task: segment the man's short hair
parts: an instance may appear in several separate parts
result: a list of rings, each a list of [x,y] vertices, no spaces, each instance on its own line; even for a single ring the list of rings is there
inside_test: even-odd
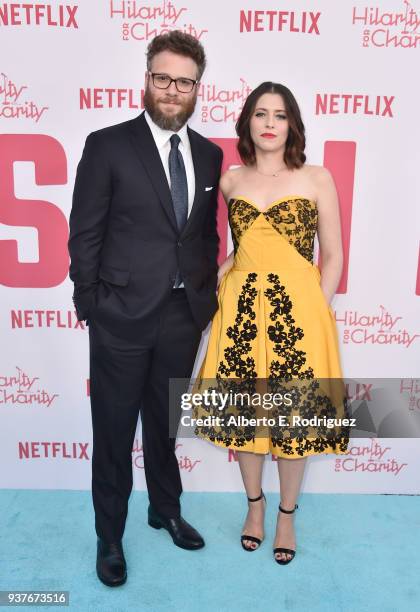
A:
[[[147,62],[147,68],[150,72],[153,57],[163,51],[169,51],[192,59],[197,65],[198,71],[196,80],[200,80],[205,69],[206,65],[206,60],[204,48],[196,38],[179,30],[174,30],[170,32],[156,36],[149,44],[146,52]]]

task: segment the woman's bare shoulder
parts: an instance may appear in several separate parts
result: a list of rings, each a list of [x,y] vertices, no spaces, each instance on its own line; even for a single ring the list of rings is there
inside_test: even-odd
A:
[[[228,196],[229,194],[235,186],[242,176],[243,168],[242,166],[236,166],[230,168],[224,172],[220,179],[220,188],[225,196]]]
[[[313,180],[318,183],[328,182],[332,179],[332,175],[328,169],[322,166],[316,165],[310,165],[306,164],[303,168],[307,176]]]

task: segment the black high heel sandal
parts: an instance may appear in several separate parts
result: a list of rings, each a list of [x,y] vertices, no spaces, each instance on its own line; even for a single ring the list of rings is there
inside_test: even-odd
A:
[[[286,565],[292,561],[294,557],[296,552],[295,550],[280,547],[276,547],[278,548],[273,549],[274,558],[277,563],[282,565]],[[274,556],[278,553],[285,553],[291,555],[291,559],[279,559]],[[286,514],[293,514],[298,507],[296,503],[294,510],[286,510],[282,508],[280,503],[279,507],[279,511],[280,511]]]
[[[254,536],[244,534],[244,535],[241,536],[241,543],[244,550],[251,552],[257,550],[261,543],[262,543],[262,539],[258,538]],[[262,490],[261,491],[261,495],[256,498],[251,498],[247,497],[248,501],[251,502],[256,502],[261,500],[263,498],[266,503],[266,499],[264,494]],[[252,548],[245,545],[244,541],[250,541],[255,543],[258,545],[256,548]]]

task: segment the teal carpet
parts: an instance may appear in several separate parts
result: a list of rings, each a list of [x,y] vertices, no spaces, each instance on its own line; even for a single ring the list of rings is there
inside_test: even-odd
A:
[[[128,568],[128,581],[123,587],[111,589],[97,581],[95,570],[96,545],[90,492],[2,490],[0,494],[0,590],[69,590],[70,609],[85,612],[165,611],[188,612],[226,611],[235,612],[289,610],[312,612],[420,611],[420,496],[302,494],[296,517],[298,549],[294,561],[289,566],[279,566],[273,561],[271,549],[278,496],[267,494],[266,539],[258,551],[249,554],[240,548],[239,535],[246,508],[243,494],[185,493],[182,500],[184,517],[200,530],[206,541],[205,549],[192,552],[175,547],[166,531],[150,529],[146,522],[147,497],[145,493],[134,492],[131,498],[124,545]],[[36,606],[27,609],[43,610],[47,607]]]

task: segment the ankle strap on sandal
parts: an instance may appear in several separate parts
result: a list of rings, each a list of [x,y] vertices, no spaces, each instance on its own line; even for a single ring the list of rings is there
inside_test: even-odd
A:
[[[281,503],[279,506],[279,511],[280,511],[287,514],[291,514],[295,512],[295,511],[298,507],[298,505],[296,503],[294,509],[290,510],[286,510],[281,507]]]
[[[248,501],[251,502],[255,502],[260,500],[264,498],[265,500],[265,496],[261,488],[261,492],[260,496],[259,496],[255,498],[251,498],[247,497]]]

